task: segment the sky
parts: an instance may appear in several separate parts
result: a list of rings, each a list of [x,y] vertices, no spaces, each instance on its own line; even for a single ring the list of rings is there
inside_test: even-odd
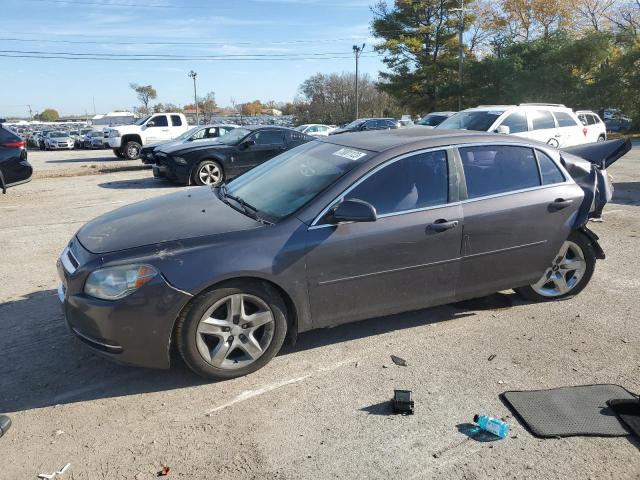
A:
[[[360,62],[360,71],[375,77],[383,67],[380,57],[370,48],[376,41],[370,36],[371,6],[375,0],[0,0],[0,105],[0,117],[28,116],[30,104],[33,112],[55,107],[62,115],[93,113],[101,113],[117,109],[132,109],[138,103],[129,83],[152,84],[159,94],[155,102],[185,104],[193,102],[193,82],[188,76],[190,69],[197,72],[198,96],[214,91],[218,105],[229,106],[233,98],[238,103],[256,100],[292,101],[298,93],[298,87],[305,79],[318,72],[353,72],[355,65],[352,45],[366,43]],[[116,55],[127,60],[111,60]],[[52,56],[73,58],[34,58]]]

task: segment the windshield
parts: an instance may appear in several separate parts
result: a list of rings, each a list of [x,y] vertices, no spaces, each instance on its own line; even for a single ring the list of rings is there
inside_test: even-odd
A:
[[[198,131],[203,127],[195,127],[188,130],[176,138],[175,140],[184,140],[188,138],[197,131]]]
[[[241,140],[251,133],[249,129],[238,128],[231,131],[220,138],[220,142],[227,145],[234,145],[238,144]]]
[[[302,132],[309,126],[305,124],[306,125],[301,125],[295,128],[295,130]]]
[[[434,127],[438,125],[444,121],[447,117],[443,115],[437,115],[429,114],[424,117],[417,122],[418,125],[428,126],[432,126]]]
[[[151,116],[152,115],[148,115],[144,117],[135,122],[135,125],[143,125]]]
[[[54,138],[59,138],[66,137],[67,135],[66,133],[62,132],[51,132],[49,135],[49,137]]]
[[[455,114],[444,121],[435,128],[439,129],[459,129],[479,131],[488,131],[495,121],[502,115],[503,111],[469,111],[465,112],[460,112]]]
[[[362,124],[367,120],[361,119],[357,119],[359,120],[355,120],[348,124],[344,127],[342,128],[348,129],[355,128]]]
[[[228,193],[241,199],[256,208],[259,213],[267,215],[276,221],[294,212],[311,200],[341,177],[370,158],[369,152],[318,141],[312,141],[288,151],[266,162],[234,180],[228,184]]]

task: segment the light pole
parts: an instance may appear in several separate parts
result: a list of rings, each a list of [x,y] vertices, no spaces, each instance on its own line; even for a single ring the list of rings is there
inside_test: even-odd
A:
[[[359,117],[359,59],[361,54],[365,47],[365,44],[363,43],[361,48],[355,45],[353,47],[353,51],[355,55],[356,64],[355,77],[355,97],[356,113],[355,118],[358,119]]]
[[[195,71],[191,70],[188,76],[192,78],[193,79],[194,91],[194,100],[196,111],[196,125],[199,125],[199,108],[197,100],[197,96],[196,81],[197,74]]]
[[[464,19],[465,7],[464,0],[460,0],[460,8],[450,9],[450,12],[458,12],[459,14],[459,73],[458,71],[459,79],[458,111],[460,111],[464,108],[462,107],[463,101],[463,76],[464,54],[463,33],[464,35]]]

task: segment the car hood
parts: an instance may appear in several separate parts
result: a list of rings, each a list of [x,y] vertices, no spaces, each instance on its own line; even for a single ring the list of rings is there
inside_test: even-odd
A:
[[[197,187],[158,197],[123,207],[101,216],[88,223],[78,231],[77,238],[86,249],[96,254],[100,254],[160,243],[251,229],[263,227],[260,223],[235,210],[220,200],[215,191],[208,187]]]
[[[177,152],[186,153],[202,149],[208,149],[213,147],[217,149],[226,149],[230,147],[222,143],[216,139],[209,140],[205,140],[194,142],[185,142],[177,144],[164,145],[156,150],[166,154],[172,154]]]
[[[138,133],[142,130],[141,126],[137,125],[133,124],[135,125],[126,125],[114,127],[111,127],[110,130],[115,130],[121,133],[121,134],[132,133]]]

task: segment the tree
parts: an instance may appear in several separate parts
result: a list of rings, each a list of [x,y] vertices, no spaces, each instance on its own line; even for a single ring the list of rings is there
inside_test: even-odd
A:
[[[203,98],[198,101],[199,108],[202,112],[204,117],[211,116],[213,112],[217,107],[217,104],[215,100],[215,94],[213,91],[209,91]]]
[[[38,120],[45,122],[54,122],[59,120],[59,114],[57,110],[51,108],[47,108],[37,116]]]
[[[155,89],[150,85],[139,85],[134,83],[130,83],[130,88],[135,91],[138,99],[142,104],[141,110],[145,113],[149,113],[149,102],[157,98],[157,93]]]
[[[262,104],[259,100],[255,100],[252,102],[245,103],[240,106],[241,114],[247,116],[255,116],[260,114],[263,107]]]
[[[372,8],[373,17],[372,32],[382,41],[374,48],[385,54],[383,61],[390,71],[380,73],[380,88],[393,96],[414,113],[433,110],[437,104],[445,103],[452,108],[458,92],[458,34],[460,23],[460,13],[454,10],[459,7],[459,0],[396,0],[392,7],[382,0]],[[464,19],[465,24],[472,24],[473,17],[468,13]]]
[[[153,106],[153,113],[161,113],[182,112],[182,108],[177,106],[177,105],[170,103],[165,104],[161,103],[158,103]]]

